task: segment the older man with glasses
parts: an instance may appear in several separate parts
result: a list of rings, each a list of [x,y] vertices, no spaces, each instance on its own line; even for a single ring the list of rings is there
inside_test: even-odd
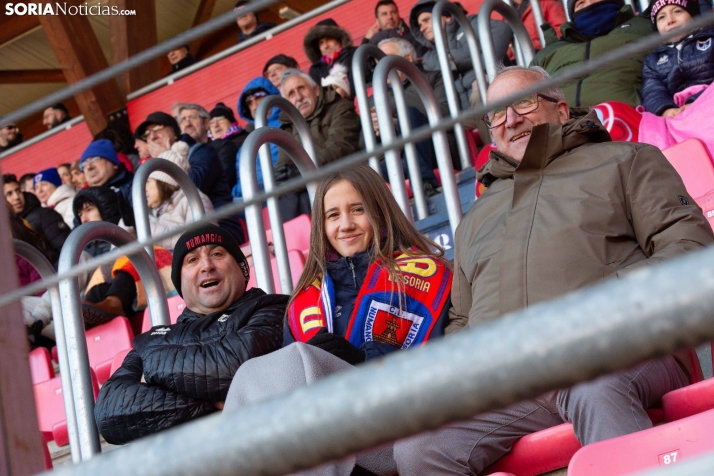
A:
[[[593,111],[570,109],[560,89],[550,88],[491,110],[484,118],[497,146],[476,178],[488,188],[463,218],[456,232],[452,306],[447,333],[480,326],[527,307],[714,243],[714,235],[701,211],[684,187],[681,178],[658,149],[641,143],[613,142]],[[522,402],[398,442],[394,450],[400,476],[481,474],[508,451],[521,436],[570,421],[580,443],[584,445],[652,427],[646,409],[660,405],[663,394],[689,384],[700,373],[695,354],[685,351],[640,364],[566,389],[554,390],[532,400]],[[542,68],[504,67],[488,88],[487,99],[491,104],[550,78]]]
[[[0,153],[1,153],[23,142],[23,137],[18,128],[16,124],[11,123],[0,126]]]

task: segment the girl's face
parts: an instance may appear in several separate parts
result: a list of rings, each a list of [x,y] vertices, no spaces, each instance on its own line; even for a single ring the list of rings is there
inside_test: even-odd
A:
[[[46,204],[48,200],[52,194],[57,188],[56,186],[51,183],[44,181],[39,181],[34,187],[35,192],[42,204]]]
[[[659,32],[663,34],[677,28],[681,28],[692,21],[692,16],[683,8],[677,5],[667,5],[658,12],[656,16],[656,25]],[[683,35],[672,39],[671,41],[675,42],[680,40],[686,36],[684,33]]]
[[[362,202],[362,199],[351,183],[345,180],[340,180],[329,188],[323,199],[325,226],[325,233],[330,244],[341,256],[350,257],[369,248],[372,242],[374,234]]]
[[[147,203],[150,208],[158,208],[161,204],[160,194],[158,188],[156,180],[149,178],[146,185],[146,193]]]

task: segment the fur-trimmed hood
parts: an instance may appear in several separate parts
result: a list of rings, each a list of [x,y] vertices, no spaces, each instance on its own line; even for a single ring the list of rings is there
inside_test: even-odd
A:
[[[319,61],[322,55],[321,55],[318,44],[320,39],[325,37],[337,39],[345,49],[352,46],[352,40],[348,31],[338,25],[331,18],[320,22],[310,29],[307,33],[304,39],[304,50],[311,63],[315,63]]]

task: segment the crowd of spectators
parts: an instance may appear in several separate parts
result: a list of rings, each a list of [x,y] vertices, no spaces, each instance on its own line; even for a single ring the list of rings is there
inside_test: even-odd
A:
[[[313,204],[305,188],[279,197],[283,221],[304,214],[312,215],[311,246],[304,271],[290,299],[246,288],[250,268],[240,247],[246,240],[238,215],[221,219],[215,224],[161,241],[154,250],[168,295],[181,294],[187,306],[177,324],[138,336],[123,365],[101,390],[96,409],[97,424],[107,441],[121,444],[224,408],[228,411],[254,399],[256,376],[280,368],[266,380],[284,379],[284,369],[304,360],[322,376],[410,346],[404,339],[412,331],[416,344],[481,325],[511,312],[632,270],[713,244],[714,235],[701,211],[659,149],[646,144],[613,142],[595,113],[579,108],[616,100],[666,120],[681,117],[714,102],[709,86],[714,80],[712,27],[674,38],[648,55],[635,55],[561,88],[551,88],[490,112],[480,119],[496,145],[476,178],[487,189],[464,218],[455,235],[455,260],[452,268],[439,246],[423,237],[403,216],[383,179],[366,165],[338,172],[320,181]],[[235,110],[223,102],[203,105],[176,101],[170,112],[153,111],[132,131],[135,153],[122,153],[123,145],[99,134],[77,161],[24,176],[5,175],[3,189],[13,222],[13,235],[38,247],[55,265],[70,230],[90,221],[104,221],[133,232],[136,220],[131,191],[135,169],[147,160],[164,159],[178,166],[196,186],[207,214],[242,198],[239,161],[246,136],[254,130],[259,105],[266,97],[281,95],[306,121],[320,167],[364,148],[359,114],[369,114],[376,137],[381,135],[373,98],[367,111],[357,111],[352,66],[355,47],[350,33],[329,18],[309,28],[302,45],[311,67],[303,72],[294,58],[281,54],[270,58],[238,96]],[[644,410],[657,404],[666,392],[688,384],[697,372],[686,355],[671,355],[630,369],[397,443],[387,457],[399,474],[478,474],[508,451],[518,437],[570,420],[583,445],[651,426]],[[656,0],[640,16],[621,0],[568,0],[568,22],[560,1],[543,0],[545,45],[540,44],[529,0],[513,3],[538,51],[530,67],[512,65],[513,33],[501,19],[489,19],[496,55],[502,63],[484,99],[493,102],[587,60],[658,31],[663,34],[686,25],[704,9],[694,0]],[[433,0],[417,0],[404,21],[393,0],[378,0],[374,10],[375,21],[362,40],[414,64],[425,77],[446,117],[449,111],[432,26]],[[146,308],[133,266],[124,258],[81,278],[85,326],[91,327]],[[168,173],[152,172],[145,187],[151,233],[163,235],[193,220],[186,194]],[[480,103],[464,28],[447,13],[441,19],[461,109]],[[22,301],[31,345],[50,345],[54,336],[47,294]],[[437,194],[436,153],[430,139],[415,144],[426,196]],[[429,124],[418,89],[400,72],[411,128]],[[274,177],[279,185],[301,174],[288,153],[270,144]],[[239,43],[275,26],[249,13],[238,16]],[[301,139],[290,115],[275,106],[262,122]],[[62,104],[45,109],[43,123],[49,130],[70,119]],[[15,123],[0,128],[0,152],[23,140]],[[186,45],[168,53],[174,72],[195,62]],[[82,260],[108,252],[110,245],[95,241],[86,247]],[[18,272],[24,284],[38,278],[18,259]],[[453,133],[448,134],[454,169],[461,168]],[[391,90],[388,100],[397,134],[401,134]],[[262,187],[264,171],[256,157],[257,180]],[[358,457],[346,473],[369,464]],[[625,387],[636,380],[638,389],[632,398]],[[477,15],[466,15],[467,21],[477,30]],[[535,169],[538,180],[524,177]]]

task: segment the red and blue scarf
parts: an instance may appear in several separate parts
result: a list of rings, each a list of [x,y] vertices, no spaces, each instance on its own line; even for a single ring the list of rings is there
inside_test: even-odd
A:
[[[399,271],[394,278],[401,281],[402,294],[398,292],[398,283],[390,279],[388,270],[375,261],[370,266],[355,302],[353,311],[344,337],[359,349],[364,342],[377,341],[403,349],[425,343],[448,300],[451,291],[452,273],[442,262],[431,257],[400,254],[395,258]],[[328,272],[297,295],[288,309],[288,322],[296,342],[306,342],[324,326],[330,332],[334,332],[333,315],[335,304],[334,284]]]

